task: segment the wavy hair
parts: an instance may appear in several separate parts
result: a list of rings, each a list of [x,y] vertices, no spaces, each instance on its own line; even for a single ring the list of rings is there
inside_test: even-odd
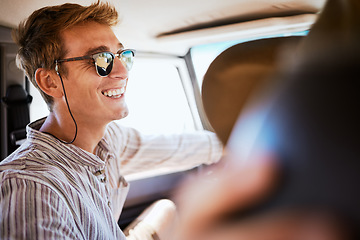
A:
[[[53,98],[42,91],[38,86],[35,79],[35,73],[38,68],[54,69],[55,65],[54,61],[63,57],[65,52],[61,36],[61,32],[80,23],[88,21],[92,21],[112,27],[119,23],[118,14],[115,8],[107,3],[100,3],[99,0],[89,6],[83,6],[76,4],[67,3],[62,5],[44,7],[34,12],[25,20],[19,24],[18,28],[13,30],[12,35],[15,42],[19,47],[17,55],[17,63],[19,68],[22,69],[33,84],[39,91],[47,104],[50,111],[52,110]],[[61,69],[66,73],[66,68]]]

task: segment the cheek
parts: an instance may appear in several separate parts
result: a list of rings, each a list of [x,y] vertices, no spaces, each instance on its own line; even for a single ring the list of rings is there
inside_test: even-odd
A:
[[[90,78],[87,82],[85,78],[80,81],[75,81],[71,82],[66,86],[65,87],[67,97],[69,102],[73,102],[73,104],[80,104],[84,102],[84,101],[89,102],[100,98],[99,94],[101,94],[101,93],[98,87],[98,81],[90,81]],[[90,103],[89,106],[91,106]]]

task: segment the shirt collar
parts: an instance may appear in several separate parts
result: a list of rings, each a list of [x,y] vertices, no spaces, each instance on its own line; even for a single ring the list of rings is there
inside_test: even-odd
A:
[[[104,169],[106,162],[110,155],[114,155],[110,151],[110,147],[107,141],[103,138],[98,144],[96,148],[95,154],[86,151],[72,144],[65,144],[60,141],[56,138],[48,134],[39,131],[46,118],[46,117],[31,123],[27,125],[26,129],[27,133],[27,140],[33,143],[42,145],[45,144],[51,144],[52,147],[61,154],[62,153],[67,153],[67,155],[76,156],[70,159],[82,165],[88,166],[89,170],[95,172],[99,170]]]

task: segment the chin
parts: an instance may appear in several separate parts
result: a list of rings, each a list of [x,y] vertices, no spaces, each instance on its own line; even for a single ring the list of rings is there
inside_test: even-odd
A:
[[[123,109],[116,114],[113,119],[114,120],[119,120],[125,118],[127,115],[128,117],[129,112],[127,108],[125,109]]]

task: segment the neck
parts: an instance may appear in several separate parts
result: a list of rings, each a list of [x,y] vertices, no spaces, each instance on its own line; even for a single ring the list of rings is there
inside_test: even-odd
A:
[[[65,118],[58,115],[53,112],[51,112],[40,129],[41,132],[45,132],[50,134],[62,141],[68,143],[72,141],[76,133],[76,129],[74,121],[70,117]],[[77,134],[75,140],[72,144],[85,150],[91,153],[95,153],[95,149],[105,132],[106,124],[101,126],[95,126],[87,121],[87,123],[76,120],[77,126]]]

